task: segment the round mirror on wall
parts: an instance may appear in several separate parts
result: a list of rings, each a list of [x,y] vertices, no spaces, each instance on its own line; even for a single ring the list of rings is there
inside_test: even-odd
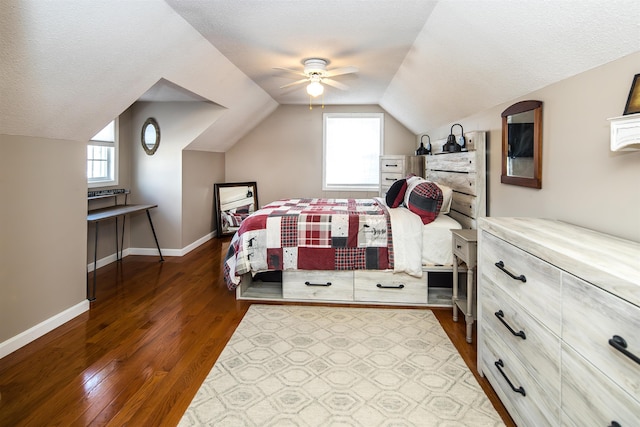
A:
[[[157,151],[160,141],[160,130],[159,126],[157,122],[154,118],[148,118],[145,122],[142,128],[141,135],[141,143],[143,148],[148,155],[153,155]]]

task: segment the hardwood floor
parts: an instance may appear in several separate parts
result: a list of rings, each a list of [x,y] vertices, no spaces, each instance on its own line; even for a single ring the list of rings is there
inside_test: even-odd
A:
[[[91,310],[0,360],[0,426],[123,426],[175,426],[251,303],[235,300],[234,293],[227,290],[221,275],[222,260],[229,242],[229,238],[212,240],[183,257],[166,257],[165,263],[159,263],[157,257],[129,256],[119,263],[114,263],[97,270],[97,300],[91,304]],[[464,321],[452,322],[450,309],[437,309],[433,311],[467,363],[475,374],[476,358],[475,345],[466,344]],[[509,427],[514,425],[485,379],[478,380]]]

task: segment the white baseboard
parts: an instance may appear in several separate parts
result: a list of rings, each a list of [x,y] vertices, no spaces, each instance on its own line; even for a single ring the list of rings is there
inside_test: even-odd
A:
[[[96,261],[97,267],[98,268],[100,268],[111,263],[116,261],[117,257],[116,253],[112,254]],[[89,263],[87,266],[87,271],[90,272],[94,271],[94,263]],[[130,254],[130,249],[124,249],[122,255],[123,258]],[[156,256],[157,254],[157,249],[156,251]]]
[[[183,256],[210,240],[216,236],[216,232],[214,231],[206,235],[181,249],[173,249],[161,248],[163,256]],[[157,248],[128,248],[123,251],[122,256],[123,258],[129,255],[158,256],[158,252]],[[116,261],[117,257],[115,253],[96,261],[98,268]],[[87,264],[87,271],[90,272],[94,271],[93,263]]]
[[[52,317],[17,335],[1,343],[0,344],[0,359],[35,340],[90,309],[90,303],[87,299]]]

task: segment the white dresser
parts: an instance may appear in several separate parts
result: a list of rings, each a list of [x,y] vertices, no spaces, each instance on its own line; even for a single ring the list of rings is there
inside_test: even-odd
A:
[[[418,176],[424,177],[425,171],[425,156],[391,155],[380,156],[380,191],[379,196],[384,197],[392,184],[399,179],[405,178],[408,174],[412,173]]]
[[[557,221],[529,218],[480,218],[478,238],[478,370],[488,379],[518,426],[640,426],[640,244]]]

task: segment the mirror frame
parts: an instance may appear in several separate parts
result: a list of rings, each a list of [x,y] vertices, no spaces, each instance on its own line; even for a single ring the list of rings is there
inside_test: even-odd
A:
[[[160,130],[159,126],[157,122],[154,118],[148,118],[144,123],[142,127],[141,134],[141,144],[143,148],[147,155],[153,155],[157,150],[159,146],[160,140]],[[146,137],[146,131],[149,126],[153,126],[155,130],[156,137],[153,145],[150,147],[148,146],[152,144],[147,144]]]
[[[541,189],[542,175],[542,102],[535,100],[528,100],[515,103],[502,112],[502,166],[501,183]],[[509,149],[508,142],[508,125],[507,120],[508,116],[529,111],[534,111],[533,160],[533,178],[507,175],[507,161]]]
[[[254,211],[259,209],[258,200],[257,183],[254,181],[250,182],[243,182],[221,183],[214,183],[214,203],[215,207],[216,229],[216,237],[222,237],[235,234],[235,230],[225,232],[223,231],[221,209],[220,190],[221,188],[238,187],[248,187],[253,186]]]

